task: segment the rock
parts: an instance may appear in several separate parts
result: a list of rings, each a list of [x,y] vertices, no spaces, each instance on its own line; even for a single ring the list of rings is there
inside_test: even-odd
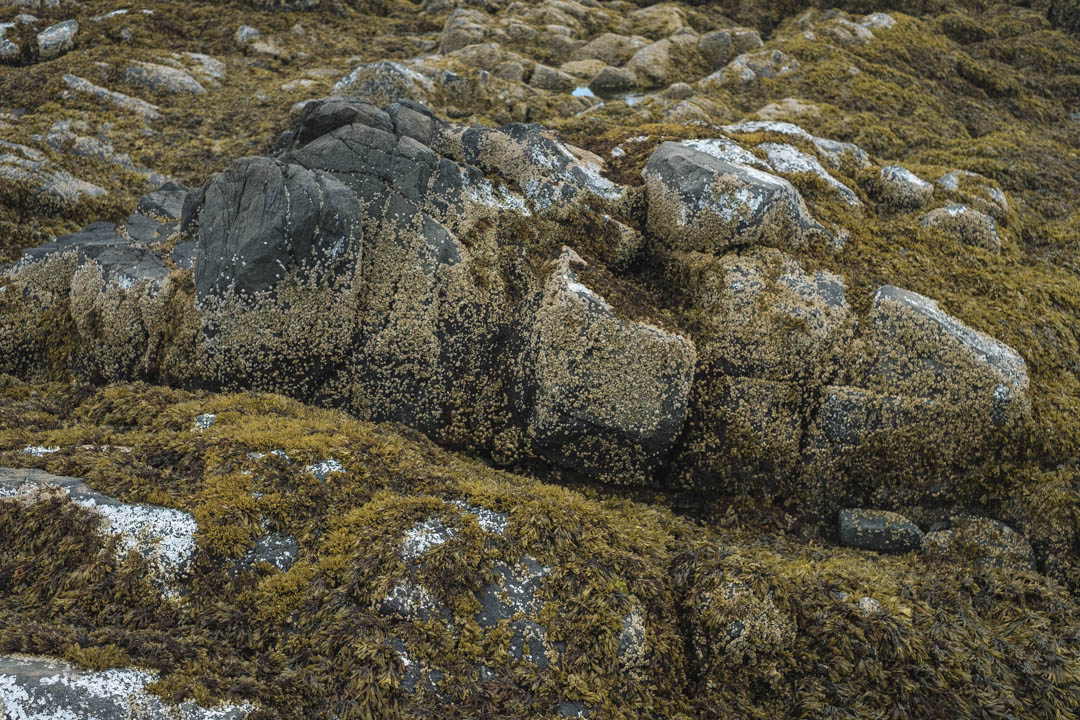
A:
[[[816,105],[797,98],[790,97],[761,107],[756,113],[758,117],[765,121],[774,120],[788,120],[803,117],[815,117],[820,115],[820,109]]]
[[[497,64],[492,70],[492,74],[496,77],[509,82],[524,82],[525,72],[525,67],[521,62],[515,61],[508,61]]]
[[[805,153],[791,145],[778,143],[763,143],[757,147],[765,152],[771,165],[776,171],[786,173],[812,173],[818,176],[834,189],[842,200],[852,206],[859,205],[860,201],[852,190],[829,174],[816,158]]]
[[[6,708],[7,716],[21,720],[56,720],[60,718],[93,718],[97,720],[124,720],[135,717],[145,720],[168,720],[181,716],[186,720],[242,720],[256,710],[252,705],[223,705],[212,708],[203,707],[191,700],[172,706],[147,688],[159,679],[157,673],[134,669],[84,670],[55,659],[8,655],[0,657],[0,708]]]
[[[537,64],[534,69],[530,78],[529,84],[533,87],[540,89],[552,91],[565,91],[573,89],[577,84],[573,77],[559,70],[541,64]]]
[[[207,413],[201,414],[195,417],[194,424],[196,431],[201,431],[206,430],[213,426],[216,418],[216,414]]]
[[[444,55],[467,46],[483,42],[487,34],[487,20],[484,13],[473,9],[457,8],[449,15],[443,28],[440,53]]]
[[[633,72],[627,69],[608,66],[598,72],[589,83],[589,88],[598,93],[627,91],[637,86],[637,80]]]
[[[603,474],[615,482],[633,482],[658,468],[682,426],[693,379],[695,356],[693,343],[684,338],[641,323],[622,320],[605,300],[579,281],[572,265],[583,263],[568,247],[562,254],[546,286],[527,339],[528,353],[536,358],[532,380],[534,403],[527,428],[539,454],[589,474]],[[608,475],[611,468],[618,468],[617,475]]]
[[[854,334],[855,317],[846,300],[842,278],[823,271],[808,273],[792,258],[772,248],[754,248],[742,254],[730,254],[719,258],[701,253],[677,253],[677,275],[669,278],[672,285],[686,289],[682,301],[703,319],[694,393],[695,420],[684,433],[687,447],[708,445],[711,456],[724,458],[723,465],[732,472],[765,472],[777,477],[796,471],[800,466],[807,397],[818,394],[813,384],[836,373],[842,353]]]
[[[9,182],[23,184],[36,190],[44,197],[56,203],[67,205],[75,204],[84,198],[97,198],[108,194],[105,189],[75,177],[65,171],[52,168],[51,164],[43,153],[31,147],[0,140],[0,177]]]
[[[632,32],[657,40],[670,36],[687,26],[685,14],[682,9],[666,3],[662,3],[638,9],[628,14]]]
[[[965,244],[981,247],[994,253],[1000,252],[1001,240],[997,231],[997,225],[993,217],[963,205],[949,205],[929,212],[921,218],[920,223],[923,227],[939,229],[958,238]]]
[[[684,99],[693,97],[694,93],[694,89],[689,84],[678,82],[671,85],[661,93],[662,97],[674,99]]]
[[[712,31],[702,35],[699,39],[698,46],[701,53],[712,68],[720,69],[727,65],[735,56],[760,48],[763,44],[757,32],[751,29],[743,28],[737,28]]]
[[[299,558],[299,545],[294,537],[284,533],[269,533],[259,539],[251,549],[238,561],[233,573],[249,571],[262,564],[270,565],[282,572],[287,572]]]
[[[978,566],[988,566],[1026,571],[1037,571],[1034,553],[1030,544],[1017,532],[1003,523],[989,518],[967,515],[960,515],[938,525],[945,526],[927,533],[922,541],[922,551],[929,556],[945,561],[973,563]]]
[[[767,673],[784,651],[794,643],[796,632],[794,622],[781,611],[770,596],[765,582],[750,583],[751,578],[738,575],[726,577],[721,573],[712,573],[694,579],[682,604],[687,613],[690,666],[707,689],[726,682],[733,669],[752,667]]]
[[[253,27],[246,25],[241,25],[236,31],[233,36],[234,43],[241,48],[243,48],[262,37],[260,31]]]
[[[123,73],[123,79],[127,84],[142,87],[149,90],[171,94],[190,94],[201,95],[206,93],[205,89],[192,77],[184,71],[158,64],[141,61],[127,67]]]
[[[890,553],[894,552],[901,553],[918,549],[923,541],[923,533],[916,525],[903,516],[890,511],[861,509],[844,509],[839,512],[837,523],[839,539],[842,544],[848,547]]]
[[[356,200],[353,192],[332,177],[262,158],[250,158],[238,162],[207,182],[202,191],[203,206],[199,230],[199,263],[196,269],[195,284],[200,302],[229,293],[254,296],[272,289],[289,271],[298,272],[301,277],[319,281],[350,272],[358,255],[361,241],[360,217],[355,208]]]
[[[754,244],[796,248],[804,246],[814,237],[828,237],[828,233],[811,217],[798,191],[786,180],[751,167],[722,160],[683,144],[666,141],[652,154],[643,172],[648,203],[647,227],[669,248],[719,253],[735,244]]]
[[[977,173],[961,170],[952,170],[937,180],[937,185],[945,191],[955,193],[961,193],[968,196],[972,202],[999,221],[1006,220],[1009,209],[1007,198],[1000,188],[987,178]]]
[[[910,171],[900,166],[893,166],[882,167],[880,175],[880,193],[882,201],[888,206],[895,209],[912,209],[921,207],[927,204],[933,197],[933,185],[923,180]]]
[[[1013,426],[1025,420],[1030,410],[1029,385],[1026,363],[1014,350],[985,334],[972,329],[942,311],[936,302],[921,295],[891,286],[884,286],[875,293],[865,332],[873,353],[866,375],[867,387],[918,397],[947,399],[959,415],[985,432],[993,427]]]
[[[75,37],[79,29],[79,24],[77,20],[72,19],[50,26],[37,35],[37,41],[40,59],[45,60],[57,57],[69,51],[74,47]]]
[[[770,50],[764,49],[759,51],[747,52],[739,55],[725,67],[702,80],[703,85],[736,83],[745,85],[757,80],[772,78],[792,72],[800,67],[796,59],[777,49]]]
[[[366,101],[378,105],[383,105],[402,98],[417,101],[424,101],[435,85],[432,80],[405,64],[388,61],[381,61],[375,63],[359,65],[334,85],[333,92],[338,95],[350,95],[360,97]]]
[[[22,58],[22,51],[17,42],[17,37],[13,30],[17,27],[16,23],[10,22],[8,23],[0,23],[0,63],[16,63]]]
[[[648,39],[638,36],[630,36],[620,35],[608,32],[598,36],[574,51],[571,56],[572,60],[593,59],[601,61],[608,65],[620,66],[626,63],[636,52],[649,44]]]
[[[102,535],[119,535],[118,551],[120,560],[133,552],[140,554],[148,561],[157,581],[167,587],[182,579],[189,570],[195,554],[197,525],[195,519],[189,514],[175,509],[141,504],[125,504],[93,490],[79,479],[55,476],[38,470],[16,470],[0,468],[0,502],[17,502],[32,504],[43,499],[51,492],[61,492],[74,503],[102,517]]]
[[[637,51],[626,64],[626,69],[632,73],[643,86],[650,87],[663,86],[670,82],[674,73],[674,64],[672,56],[673,45],[670,39],[664,39],[647,46]]]
[[[600,72],[604,70],[607,66],[601,61],[593,59],[586,59],[584,60],[571,61],[561,64],[559,69],[571,76],[588,80]]]
[[[133,162],[129,154],[117,152],[110,142],[91,136],[79,135],[71,129],[76,126],[80,132],[89,132],[89,126],[79,127],[79,123],[68,120],[55,121],[46,136],[34,136],[35,141],[43,141],[56,151],[69,152],[80,157],[90,157],[116,165],[130,172],[142,175],[152,185],[159,186],[169,182],[168,178]]]
[[[744,121],[723,127],[724,131],[731,134],[777,133],[807,140],[813,144],[820,158],[836,169],[841,169],[847,160],[852,160],[857,167],[868,167],[870,163],[868,154],[855,144],[814,136],[799,126],[788,122],[781,122],[761,120],[757,121]]]
[[[891,15],[881,12],[877,12],[865,16],[861,24],[865,27],[873,29],[891,29],[895,24],[895,20]]]
[[[96,85],[80,77],[69,74],[64,74],[63,79],[69,88],[77,92],[86,93],[107,101],[123,109],[131,111],[151,120],[155,120],[161,117],[158,107],[150,103]]]

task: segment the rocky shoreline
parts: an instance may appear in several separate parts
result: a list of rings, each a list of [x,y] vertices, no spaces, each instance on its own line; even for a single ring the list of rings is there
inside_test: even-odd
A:
[[[1080,193],[1080,46],[1065,3],[852,3],[787,11],[760,3],[484,2],[289,3],[183,8],[53,0],[0,9],[0,142],[0,636],[0,707],[16,717],[350,718],[355,717],[1068,717],[1080,708],[1080,465],[1076,190]],[[77,64],[127,46],[132,56]]]

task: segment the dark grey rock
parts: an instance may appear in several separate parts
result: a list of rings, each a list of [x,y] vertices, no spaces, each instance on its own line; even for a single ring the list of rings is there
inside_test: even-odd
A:
[[[496,579],[494,583],[486,587],[480,599],[481,609],[476,616],[477,623],[484,628],[493,627],[503,620],[508,620],[522,615],[537,616],[541,607],[537,594],[544,579],[551,571],[532,558],[524,555],[513,568],[499,562],[494,569]]]
[[[295,538],[285,533],[269,533],[256,541],[255,545],[239,560],[233,572],[242,572],[251,570],[261,564],[268,564],[285,573],[299,559],[299,545]]]
[[[923,541],[923,533],[915,524],[901,515],[889,511],[864,509],[843,509],[838,514],[838,533],[840,541],[845,546],[882,552],[905,552],[918,549]]]
[[[228,294],[251,295],[271,290],[289,271],[299,271],[302,277],[327,278],[350,271],[360,248],[361,238],[360,220],[356,199],[352,192],[333,177],[267,158],[244,158],[208,180],[203,189],[203,201],[199,221],[198,261],[194,275],[199,301]]]

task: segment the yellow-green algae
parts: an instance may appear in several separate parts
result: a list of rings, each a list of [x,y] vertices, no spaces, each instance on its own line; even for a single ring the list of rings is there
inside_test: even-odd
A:
[[[199,521],[198,551],[188,592],[164,601],[136,554],[119,564],[92,532],[92,516],[58,496],[32,505],[0,502],[0,651],[59,655],[88,668],[137,664],[161,671],[155,691],[169,698],[255,700],[261,717],[553,717],[556,704],[566,698],[590,704],[594,717],[810,717],[1075,717],[1080,710],[1080,612],[1066,588],[1030,570],[839,549],[763,523],[761,513],[743,508],[717,521],[679,516],[659,503],[644,504],[593,490],[572,490],[495,470],[438,448],[408,429],[359,422],[335,411],[315,409],[275,395],[194,393],[137,385],[96,388],[79,384],[32,384],[0,378],[0,463],[84,478],[93,488],[127,501],[160,503],[192,512]],[[553,569],[541,590],[550,636],[567,644],[561,667],[544,671],[509,660],[506,635],[480,632],[472,618],[492,560],[514,561],[526,552]],[[401,569],[402,534],[420,519],[458,514],[462,531],[419,563],[419,578],[453,612],[454,633],[437,621],[395,622],[373,610]],[[266,566],[231,579],[225,570],[266,530],[289,532],[300,542],[300,560],[285,574]],[[418,659],[447,668],[443,697],[405,694],[400,687],[403,668],[389,644],[390,637],[402,637],[423,650]],[[614,633],[632,598],[641,606],[647,630],[647,664],[627,674],[616,663]],[[460,500],[509,514],[509,530],[497,543],[485,543],[476,520],[442,501]],[[340,460],[345,469],[321,482],[301,468],[326,456]],[[497,671],[497,681],[477,682],[476,668],[483,663]],[[29,444],[61,448],[40,458],[21,452]],[[197,431],[194,416],[214,412],[213,426]],[[267,453],[276,449],[285,449],[292,461]],[[733,634],[734,621],[750,632]]]
[[[162,668],[162,691],[171,696],[255,698],[282,717],[316,714],[318,702],[334,697],[343,718],[365,713],[362,699],[386,699],[371,716],[392,716],[406,707],[394,689],[395,662],[377,620],[360,618],[336,600],[349,582],[367,589],[394,552],[387,545],[411,521],[433,507],[423,496],[469,497],[501,509],[522,508],[540,544],[557,547],[559,520],[578,528],[575,512],[596,518],[619,542],[610,539],[591,552],[612,558],[650,528],[630,574],[615,581],[594,568],[581,571],[588,587],[624,582],[651,567],[664,591],[654,591],[649,609],[712,602],[701,620],[682,618],[662,672],[653,674],[659,715],[700,717],[1073,717],[1077,715],[1076,609],[1063,587],[1080,589],[1080,123],[1068,118],[1080,99],[1080,51],[1075,39],[1046,22],[1045,8],[1002,3],[847,3],[848,10],[890,10],[898,24],[864,46],[815,45],[791,27],[779,26],[770,40],[800,60],[801,71],[710,96],[727,110],[720,123],[785,97],[798,97],[820,108],[796,121],[816,135],[854,141],[885,164],[904,164],[929,181],[957,167],[987,175],[1008,193],[1010,215],[999,226],[1003,245],[999,256],[919,226],[918,216],[878,207],[870,179],[880,168],[844,167],[832,173],[867,205],[840,252],[813,245],[793,253],[808,269],[824,268],[843,275],[853,306],[866,311],[874,288],[889,282],[941,300],[944,309],[1024,355],[1032,380],[1033,424],[1018,446],[949,472],[962,500],[1019,528],[1033,544],[1048,579],[1031,574],[830,550],[802,539],[816,529],[801,522],[798,505],[771,509],[772,488],[757,475],[722,483],[705,505],[699,523],[583,488],[577,493],[494,473],[477,464],[451,458],[406,430],[373,427],[281,400],[244,396],[218,398],[159,389],[26,385],[8,379],[4,387],[4,464],[32,464],[87,479],[94,489],[196,512],[205,556],[188,607],[159,609],[134,557],[118,569],[85,536],[87,517],[58,503],[5,519],[5,648],[62,655],[92,667],[133,662]],[[416,52],[406,35],[442,27],[441,17],[418,29],[413,5],[396,3],[389,17],[358,23],[355,14],[258,13],[243,5],[155,3],[154,25],[135,26],[135,51],[105,42],[105,30],[85,21],[78,53],[18,71],[0,67],[0,107],[30,107],[41,117],[22,122],[9,138],[26,143],[30,133],[47,131],[46,115],[75,108],[118,123],[137,161],[196,185],[235,156],[262,151],[286,124],[287,105],[308,95],[329,92],[329,80],[310,90],[250,102],[258,89],[287,79],[287,64],[258,57],[246,68],[231,44],[231,29],[244,21],[287,39],[293,22],[318,28],[327,48],[313,59],[346,70],[345,57],[408,57]],[[155,97],[167,111],[163,129],[143,139],[137,123],[97,101],[78,97],[47,105],[59,93],[62,72],[84,73],[85,62],[120,63],[140,50],[169,48],[210,52],[230,60],[230,84],[195,109]],[[692,125],[642,125],[618,102],[594,116],[559,120],[542,100],[528,110],[572,142],[606,156],[622,140],[645,135],[648,142],[625,144],[626,156],[609,160],[611,179],[638,184],[642,165],[660,141],[707,135]],[[5,258],[93,219],[120,219],[139,195],[133,177],[122,193],[60,212],[7,185],[0,205],[0,244]],[[693,325],[647,258],[616,262],[607,242],[589,252],[588,282],[620,310],[670,327]],[[233,589],[210,565],[221,554],[235,557],[259,533],[258,514],[302,538],[303,558],[289,573]],[[741,585],[763,592],[759,615],[771,644],[748,654],[742,668],[719,662],[691,671],[709,632],[746,597]],[[259,462],[268,492],[256,503],[249,493],[251,479],[241,474],[249,450],[289,447],[295,458],[319,460],[331,452],[348,467],[328,491],[271,458]],[[568,697],[609,704],[627,718],[647,712],[609,696],[616,680],[591,665],[604,656],[595,647],[580,655],[582,670],[561,676],[558,690]],[[51,328],[41,328],[42,350],[63,378],[75,353],[73,320],[59,311]],[[813,175],[788,175],[826,226],[853,212]],[[739,21],[767,30],[805,4],[741,2],[722,9]],[[533,716],[538,710],[491,697],[461,712]],[[575,638],[593,623],[615,623],[619,613],[578,608],[579,624],[560,631]],[[506,651],[430,639],[433,657],[451,650],[467,659]],[[201,436],[189,431],[195,413],[219,411],[219,423]],[[38,460],[18,453],[26,444],[61,445],[66,449]],[[78,174],[92,182],[118,171],[87,160]],[[191,305],[190,280],[182,275],[172,313]],[[862,615],[855,601],[874,596],[888,612]],[[385,536],[363,536],[372,517],[394,526]],[[94,1],[74,13],[81,21],[113,7]],[[971,202],[965,185],[938,200]],[[132,447],[134,452],[78,450],[81,445]],[[39,572],[40,547],[61,548]],[[453,551],[477,564],[467,538]],[[456,610],[468,612],[469,597],[445,598]],[[780,134],[743,137],[746,140],[800,141]],[[930,507],[897,507],[925,520]],[[162,360],[161,368],[183,368],[183,356]],[[356,555],[358,537],[372,546],[372,555]],[[879,483],[871,469],[861,475],[867,489]],[[848,593],[853,601],[838,605],[831,591]],[[883,486],[882,502],[904,486]],[[788,623],[769,623],[774,607]]]

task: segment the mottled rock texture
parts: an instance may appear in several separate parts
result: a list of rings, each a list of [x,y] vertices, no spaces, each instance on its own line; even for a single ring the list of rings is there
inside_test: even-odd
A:
[[[0,654],[68,664],[74,673],[145,672],[145,702],[175,708],[253,707],[255,717],[774,718],[1069,718],[1078,714],[1077,594],[1080,587],[1080,406],[1077,200],[1080,195],[1080,47],[1066,3],[953,0],[686,3],[471,0],[253,0],[241,3],[20,0],[0,7],[0,387],[0,464],[100,495],[92,511],[63,490],[29,490],[0,501]],[[154,564],[154,522],[139,525],[136,553],[100,508],[150,509],[184,531],[189,560],[165,582]]]

